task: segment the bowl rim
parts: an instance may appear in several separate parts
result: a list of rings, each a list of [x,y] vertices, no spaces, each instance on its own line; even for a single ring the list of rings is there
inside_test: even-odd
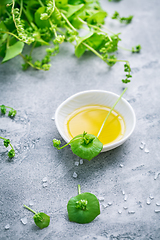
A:
[[[63,139],[68,143],[70,140],[62,131],[60,126],[59,125],[58,120],[57,120],[60,109],[69,102],[76,97],[82,95],[93,93],[103,93],[111,95],[117,98],[121,95],[119,95],[110,91],[102,90],[84,90],[86,91],[81,91],[74,94],[69,97],[60,104],[56,110],[55,115],[55,123],[58,131]],[[122,97],[121,99],[127,106],[130,110],[132,114],[133,124],[132,128],[131,129],[127,135],[118,141],[110,144],[103,145],[103,148],[101,152],[108,151],[117,147],[124,143],[130,136],[133,132],[135,128],[136,122],[136,116],[134,111],[132,107],[128,101],[124,98]]]

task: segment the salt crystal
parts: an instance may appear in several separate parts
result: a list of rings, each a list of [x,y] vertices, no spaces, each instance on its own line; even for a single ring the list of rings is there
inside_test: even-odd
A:
[[[129,208],[126,206],[123,207],[125,211],[126,210]]]
[[[142,141],[140,145],[140,149],[143,150],[145,145],[146,144]]]
[[[26,217],[25,217],[21,219],[21,221],[24,225],[28,223],[26,222],[28,222]]]
[[[44,188],[48,186],[48,185],[45,181],[42,185]]]
[[[76,172],[73,173],[73,178],[77,178],[77,176],[78,176]]]
[[[123,189],[122,194],[125,195],[125,191]]]
[[[149,153],[149,152],[148,148],[145,148],[144,152],[145,150],[145,153]]]
[[[155,210],[155,213],[160,213],[160,210]]]
[[[80,159],[80,163],[82,166],[83,162],[83,159]]]
[[[122,168],[124,165],[122,164],[118,165]]]
[[[7,224],[5,227],[6,231],[7,230],[10,228],[10,224]]]
[[[34,204],[35,203],[31,200],[29,203],[29,206],[33,206]]]
[[[100,201],[104,201],[104,197],[98,197],[99,202]]]
[[[76,160],[75,165],[78,166],[79,164],[78,160],[77,162]]]
[[[156,206],[160,206],[160,203],[156,203]]]
[[[150,194],[149,198],[152,200],[155,198]]]
[[[160,172],[159,172],[155,173],[154,181],[155,180],[157,179],[159,174],[160,174]]]
[[[128,197],[129,196],[125,195],[124,200],[125,201],[127,201]]]
[[[111,206],[112,204],[112,202],[108,202],[108,205]]]
[[[55,120],[55,116],[51,116],[53,117],[50,119]]]
[[[146,205],[150,205],[151,203],[149,198],[148,198],[146,203],[148,204]]]
[[[121,214],[123,212],[120,210],[118,210],[118,213]]]
[[[48,181],[47,177],[44,177],[42,181],[44,183]]]
[[[136,212],[134,211],[128,211],[128,214],[134,214]]]
[[[108,204],[102,204],[103,209],[104,208],[107,208],[108,206]]]

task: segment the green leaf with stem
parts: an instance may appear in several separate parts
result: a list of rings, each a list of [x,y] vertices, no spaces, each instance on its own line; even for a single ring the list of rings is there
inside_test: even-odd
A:
[[[15,155],[15,151],[11,143],[10,144],[10,140],[0,136],[0,139],[2,139],[4,143],[4,145],[6,148],[10,146],[11,148],[11,149],[8,153],[9,158],[13,158]],[[8,115],[8,116],[13,117],[15,116],[17,112],[16,111],[16,110],[11,107],[3,105],[0,105],[1,111],[2,114],[6,114],[7,107],[9,110],[10,108]]]
[[[56,139],[53,139],[53,146],[57,148],[58,150],[62,149],[70,144],[72,152],[76,155],[83,159],[89,160],[89,161],[95,157],[102,151],[103,145],[99,140],[98,138],[100,135],[108,118],[115,107],[122,97],[125,92],[126,92],[127,88],[126,87],[115,103],[110,110],[105,119],[99,131],[97,136],[95,136],[92,134],[87,134],[84,130],[84,133],[76,136],[68,143],[65,145],[61,147],[60,148],[61,141]]]
[[[85,1],[79,0],[60,0],[62,1],[54,0],[34,0],[30,1],[26,0],[2,0],[2,9],[0,9],[0,15],[3,19],[0,24],[0,56],[4,57],[3,62],[11,59],[19,54],[24,60],[23,69],[25,70],[30,66],[39,70],[49,70],[50,66],[50,56],[45,56],[43,60],[38,60],[33,63],[31,54],[24,55],[22,54],[23,48],[23,43],[32,44],[32,48],[53,43],[56,44],[60,44],[64,41],[71,42],[73,45],[75,40],[77,41],[75,52],[76,57],[81,57],[85,51],[91,51],[99,57],[110,66],[112,66],[117,62],[121,62],[112,53],[118,50],[119,34],[116,34],[112,31],[104,26],[104,21],[108,13],[101,8],[99,0],[94,1],[90,0]],[[119,19],[121,22],[128,23],[132,21],[132,16],[125,18],[121,18],[117,12],[113,18]],[[85,24],[87,27],[88,33],[83,39],[79,36]],[[141,47],[132,48],[132,52],[139,52]],[[128,77],[125,81],[130,81]],[[18,44],[15,40],[19,40]],[[7,5],[3,3],[10,3]],[[107,54],[111,52],[111,55]],[[55,56],[56,54],[51,55]]]
[[[33,213],[34,213],[34,214],[33,218],[35,223],[38,227],[42,229],[48,227],[50,223],[50,216],[49,216],[46,214],[42,212],[40,212],[36,213],[35,211],[28,207],[29,206],[24,205],[25,209],[26,208]]]
[[[8,117],[9,116],[10,117],[14,117],[16,115],[17,111],[13,108],[8,106],[2,105],[0,105],[1,111],[2,114],[6,114],[6,110],[9,109]]]
[[[20,54],[23,50],[24,46],[24,43],[19,41],[14,44],[15,45],[9,46],[7,47],[6,54],[2,61],[2,63],[3,63],[15,57]]]
[[[2,139],[4,143],[4,145],[6,148],[10,146],[11,148],[11,149],[8,153],[9,158],[13,158],[15,155],[15,151],[11,143],[10,144],[10,140],[0,136],[0,139]]]
[[[92,222],[100,213],[100,206],[99,202],[97,198],[94,194],[86,192],[81,194],[80,185],[78,185],[78,195],[74,197],[71,198],[68,202],[67,206],[68,216],[70,221],[82,224],[84,224]]]

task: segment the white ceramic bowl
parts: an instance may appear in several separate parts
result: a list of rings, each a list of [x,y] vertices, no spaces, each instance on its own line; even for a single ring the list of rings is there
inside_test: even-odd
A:
[[[63,102],[57,109],[55,113],[55,123],[58,130],[63,139],[68,143],[70,140],[66,133],[65,124],[66,117],[70,114],[75,110],[83,106],[88,105],[101,105],[109,107],[112,107],[118,98],[119,96],[116,94],[111,92],[100,90],[88,90],[90,91],[86,91],[80,92],[70,97]],[[126,128],[125,133],[122,139],[116,142],[109,144],[104,145],[102,151],[103,152],[113,149],[119,146],[125,142],[130,136],[135,128],[136,120],[135,114],[133,109],[129,103],[123,98],[121,98],[114,109],[122,116],[125,122],[125,124]]]

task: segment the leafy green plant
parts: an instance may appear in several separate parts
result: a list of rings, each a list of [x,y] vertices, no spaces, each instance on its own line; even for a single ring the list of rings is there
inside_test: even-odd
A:
[[[33,218],[35,223],[38,227],[42,229],[48,227],[50,223],[50,216],[49,216],[46,214],[42,212],[40,212],[36,213],[35,211],[28,207],[28,206],[25,205],[23,206],[29,210],[34,213],[34,214]]]
[[[50,66],[51,58],[59,53],[59,45],[66,41],[72,43],[75,47],[75,55],[80,58],[86,51],[90,51],[95,54],[111,67],[117,62],[123,62],[129,66],[128,79],[125,83],[129,82],[130,70],[130,63],[126,60],[118,60],[115,53],[119,48],[119,41],[121,41],[119,34],[115,34],[110,30],[105,28],[104,23],[108,13],[101,8],[99,0],[51,0],[39,0],[35,1],[21,0],[2,0],[0,4],[0,56],[3,58],[2,63],[3,63],[19,55],[24,59],[23,69],[25,70],[30,66],[36,69],[43,70],[49,70]],[[46,45],[46,55],[40,60],[33,61],[32,56],[33,48],[43,46],[41,45]],[[23,51],[25,44],[32,46],[29,54],[23,56]],[[128,18],[120,18],[120,21],[128,23],[132,21],[131,16]],[[81,36],[81,31],[85,26],[88,32],[85,36]],[[115,14],[111,17],[119,19],[119,14]],[[133,52],[134,46],[130,51]]]
[[[117,19],[118,20],[122,23],[128,24],[131,23],[132,19],[133,19],[133,15],[131,15],[128,17],[120,17],[120,15],[116,10],[112,16],[112,19]]]
[[[11,148],[11,149],[8,153],[9,158],[13,158],[15,155],[15,151],[11,143],[10,144],[10,140],[0,136],[0,139],[2,139],[4,143],[4,145],[6,148],[10,146]],[[10,109],[8,113],[9,118],[10,117],[14,117],[16,114],[17,113],[16,110],[11,107],[3,105],[1,105],[0,104],[1,114],[5,115],[3,114],[6,114],[7,108]]]
[[[99,202],[96,196],[93,194],[87,192],[83,193],[81,193],[80,185],[78,185],[78,195],[74,197],[71,198],[68,202],[67,206],[68,216],[70,221],[82,224],[89,223],[95,219],[100,213],[100,207]]]
[[[99,137],[108,118],[115,107],[119,101],[122,97],[125,92],[126,92],[127,88],[126,87],[120,96],[110,110],[105,119],[97,135],[98,136],[95,136],[91,134],[86,134],[88,133],[84,131],[84,133],[76,136],[68,143],[65,145],[61,147],[60,148],[61,141],[56,139],[53,139],[53,146],[59,150],[69,145],[71,146],[71,149],[73,153],[83,159],[89,160],[89,161],[100,153],[103,147],[103,144],[99,141],[98,137]]]

